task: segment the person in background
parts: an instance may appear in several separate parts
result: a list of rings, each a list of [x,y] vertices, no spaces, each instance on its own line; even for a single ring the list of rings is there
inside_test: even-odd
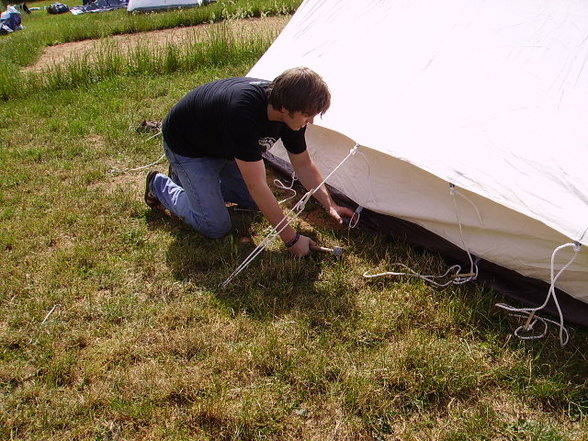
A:
[[[308,152],[305,137],[306,126],[329,109],[331,97],[327,84],[317,73],[306,67],[297,67],[285,71],[271,82],[247,77],[227,78],[202,85],[186,95],[169,111],[162,124],[164,150],[170,165],[170,177],[153,170],[147,174],[144,200],[149,207],[160,210],[167,209],[190,225],[197,231],[209,238],[221,238],[230,231],[232,224],[226,202],[233,203],[245,209],[259,209],[274,228],[283,219],[284,213],[268,185],[262,153],[272,147],[277,140],[281,139],[298,178],[307,190],[315,188],[324,180]],[[287,226],[279,235],[291,254],[299,257],[307,255],[313,242],[310,238],[296,232],[293,227]],[[313,195],[339,224],[344,216],[350,218],[354,213],[349,208],[336,205],[324,185]]]

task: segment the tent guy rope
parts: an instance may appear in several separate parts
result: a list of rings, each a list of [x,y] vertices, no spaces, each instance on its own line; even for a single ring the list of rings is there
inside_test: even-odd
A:
[[[457,191],[454,184],[449,183],[449,192],[452,197],[455,209],[456,221],[459,227],[459,233],[462,244],[462,248],[466,251],[470,265],[470,269],[468,273],[461,273],[462,268],[461,265],[453,265],[448,268],[445,273],[438,275],[421,274],[415,271],[403,263],[396,262],[391,265],[396,266],[404,269],[406,271],[398,272],[389,271],[374,274],[370,274],[366,271],[363,275],[364,278],[373,278],[390,275],[399,276],[411,276],[419,278],[437,287],[446,287],[450,285],[455,285],[464,284],[470,281],[476,280],[478,273],[478,267],[471,254],[465,242],[462,225],[457,204],[456,195],[461,197],[470,203],[475,210],[481,225],[483,225],[483,221],[479,211],[475,204],[463,194]],[[444,283],[437,280],[446,280]]]
[[[561,346],[565,346],[569,339],[569,334],[564,324],[564,317],[555,292],[555,285],[558,279],[561,275],[574,261],[582,245],[578,242],[571,242],[557,247],[553,252],[551,258],[551,283],[546,297],[544,302],[541,306],[533,308],[516,308],[503,303],[497,303],[496,306],[512,313],[512,317],[527,318],[524,324],[517,328],[514,333],[517,337],[523,340],[540,339],[546,335],[549,323],[559,326],[559,337]],[[544,308],[548,303],[552,297],[559,316],[559,322],[537,316],[537,312]],[[555,259],[558,253],[565,248],[573,247],[574,253],[568,262],[555,274]],[[543,332],[537,335],[525,334],[533,331],[536,323],[542,323],[544,326]]]
[[[108,172],[112,175],[116,175],[123,174],[130,172],[140,171],[149,168],[162,162],[165,158],[165,154],[162,154],[157,160],[148,164],[134,168],[122,169],[112,169]],[[162,134],[160,129],[158,132],[144,140],[144,143]]]
[[[357,152],[360,144],[355,144],[348,154],[323,180],[316,188],[309,190],[281,220],[276,226],[272,228],[262,241],[258,245],[220,286],[224,288],[260,254],[281,232],[297,218],[298,218],[304,209],[306,204],[318,189],[325,184],[328,179],[351,157]]]

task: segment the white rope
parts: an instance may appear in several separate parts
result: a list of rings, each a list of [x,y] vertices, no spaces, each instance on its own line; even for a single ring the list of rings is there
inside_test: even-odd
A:
[[[306,202],[300,205],[300,202],[306,199],[312,192],[307,192],[301,199],[282,219],[264,238],[256,247],[233,272],[221,285],[221,288],[224,288],[242,271],[283,231],[286,227],[298,217]],[[288,220],[289,216],[293,213],[295,213],[292,218]],[[300,211],[294,212],[299,209],[300,207]]]
[[[547,295],[544,302],[541,306],[533,308],[516,308],[506,304],[498,303],[494,305],[512,313],[510,316],[526,318],[526,322],[515,330],[514,333],[517,337],[523,340],[539,339],[544,337],[547,332],[548,323],[556,324],[559,328],[559,338],[561,346],[565,346],[569,339],[569,334],[564,324],[564,318],[555,291],[555,284],[562,273],[572,264],[581,248],[581,244],[577,242],[571,242],[558,247],[552,252],[550,273],[551,283]],[[573,247],[575,252],[567,263],[554,275],[555,271],[555,257],[563,248]],[[536,313],[545,307],[548,303],[552,297],[559,316],[559,322],[537,316]],[[523,332],[531,332],[537,323],[541,323],[545,326],[542,333],[538,335],[522,335]]]
[[[461,221],[459,217],[459,212],[455,195],[459,195],[470,203],[474,208],[482,225],[483,223],[480,213],[475,204],[461,193],[456,190],[454,184],[449,183],[450,195],[452,196],[455,210],[456,222],[458,224],[462,248],[466,251],[470,265],[470,269],[468,273],[461,273],[462,269],[461,265],[453,265],[448,268],[446,272],[440,275],[424,275],[419,273],[402,263],[398,262],[393,263],[392,266],[398,266],[406,270],[402,272],[393,272],[389,271],[375,274],[370,274],[366,271],[363,275],[364,278],[374,278],[388,275],[417,277],[437,287],[445,287],[451,285],[460,285],[477,279],[478,273],[478,267],[465,243]],[[449,279],[445,282],[437,282],[444,279]]]
[[[44,325],[50,316],[57,308],[61,307],[61,305],[56,303],[46,315],[42,322],[41,321],[40,327]]]
[[[462,248],[466,251],[470,264],[470,268],[469,277],[467,277],[460,283],[464,283],[477,278],[478,272],[478,268],[473,261],[472,256],[469,249],[466,245],[465,240],[463,234],[463,230],[462,223],[459,216],[459,212],[455,195],[457,195],[469,202],[476,212],[480,223],[480,225],[484,225],[482,218],[478,209],[476,205],[462,193],[456,190],[455,185],[449,182],[450,195],[451,194],[453,200],[455,211],[456,221],[459,227],[460,238],[462,243]],[[461,270],[461,267],[458,268]]]
[[[459,195],[462,198],[468,202],[469,202],[476,212],[480,225],[484,226],[483,220],[479,211],[476,205],[467,197],[462,193],[457,190],[454,184],[450,183],[449,182],[450,193],[453,197],[454,203],[454,205],[456,209],[456,218],[457,216],[457,205],[455,197],[454,198],[455,194]],[[458,221],[459,223],[459,218]]]
[[[296,177],[295,171],[292,171],[291,176],[291,181],[290,185],[286,186],[281,180],[276,178],[273,182],[276,187],[280,189],[288,191],[292,193],[291,196],[277,202],[281,205],[297,196],[297,191],[293,188],[297,178]]]
[[[161,162],[165,159],[165,154],[162,154],[157,160],[149,164],[141,166],[136,168],[122,169],[112,169],[108,172],[112,175],[116,175],[143,170],[149,168],[153,167]],[[161,135],[162,131],[158,131],[157,133],[149,137],[144,141],[146,142],[152,139],[157,136]]]
[[[477,274],[460,274],[461,265],[454,265],[448,268],[444,274],[440,275],[424,275],[417,272],[404,264],[396,261],[392,266],[398,266],[405,269],[407,271],[399,272],[394,272],[390,271],[374,274],[370,274],[366,271],[363,275],[364,278],[374,278],[391,275],[392,276],[410,276],[419,278],[438,287],[445,287],[454,284],[462,284],[474,279]],[[437,282],[438,279],[443,279],[448,277],[449,279],[446,283]]]
[[[328,179],[338,170],[345,161],[357,152],[359,145],[355,144],[348,154],[323,180],[317,187],[307,192],[283,218],[270,231],[260,243],[244,260],[220,286],[224,288],[242,271],[289,225],[297,218],[305,208],[306,204],[318,189],[325,184]]]
[[[356,227],[360,220],[362,210],[363,212],[363,207],[359,205],[358,205],[349,221],[348,225],[348,229],[352,229]]]

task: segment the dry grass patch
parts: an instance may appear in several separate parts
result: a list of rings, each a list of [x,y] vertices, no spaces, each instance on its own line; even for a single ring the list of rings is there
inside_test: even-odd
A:
[[[202,42],[209,38],[210,32],[222,26],[227,26],[232,35],[239,39],[251,38],[251,36],[262,37],[275,37],[289,21],[290,16],[274,16],[268,17],[226,21],[221,23],[199,25],[195,26],[160,30],[155,31],[111,36],[96,40],[88,40],[66,43],[47,47],[39,58],[36,63],[23,69],[24,72],[40,72],[45,69],[57,66],[75,59],[91,58],[93,53],[108,51],[116,53],[127,54],[139,48],[161,48],[171,45],[180,45],[185,43],[197,41]]]

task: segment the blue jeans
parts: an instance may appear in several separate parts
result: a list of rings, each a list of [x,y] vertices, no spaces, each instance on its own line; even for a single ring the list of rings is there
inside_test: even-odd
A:
[[[219,238],[225,236],[230,230],[232,225],[230,215],[225,204],[227,202],[235,203],[245,209],[258,209],[251,197],[235,161],[219,158],[204,157],[198,158],[185,157],[172,152],[164,141],[164,151],[175,175],[175,182],[169,177],[159,173],[151,182],[150,188],[152,193],[169,211],[182,219],[197,231],[209,238]]]

